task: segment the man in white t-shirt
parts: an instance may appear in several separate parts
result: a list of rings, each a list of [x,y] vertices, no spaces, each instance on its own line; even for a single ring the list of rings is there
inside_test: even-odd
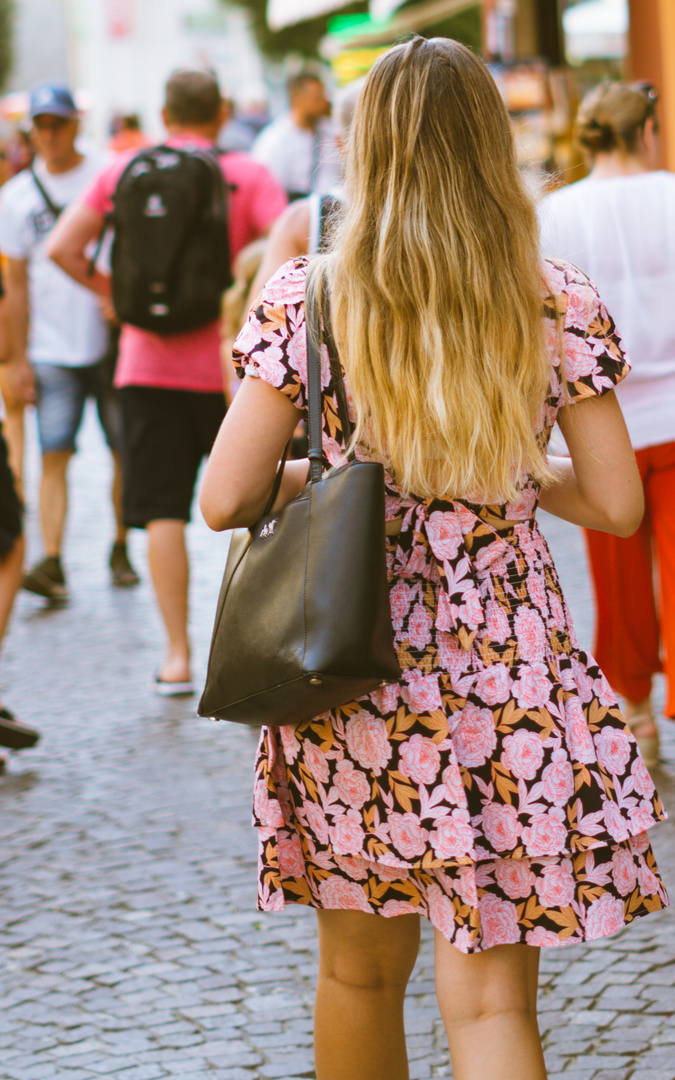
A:
[[[70,89],[48,84],[31,92],[32,137],[38,156],[34,168],[23,171],[5,185],[0,196],[0,249],[7,258],[7,300],[12,332],[12,350],[23,368],[27,399],[34,387],[42,461],[40,508],[46,556],[24,576],[24,588],[50,600],[66,600],[68,592],[60,557],[67,505],[67,471],[88,396],[95,398],[105,436],[115,459],[113,498],[117,528],[110,559],[113,583],[125,586],[139,582],[126,554],[126,536],[121,517],[121,474],[119,464],[119,414],[106,355],[110,335],[96,296],[72,280],[45,255],[45,242],[61,211],[85,189],[100,169],[102,160],[77,150],[78,114]]]
[[[339,183],[339,157],[328,119],[331,109],[322,81],[314,74],[305,70],[291,77],[287,84],[290,108],[288,112],[283,114],[261,131],[254,143],[251,152],[254,159],[267,167],[286,192],[291,201],[314,192],[324,194],[333,193]]]

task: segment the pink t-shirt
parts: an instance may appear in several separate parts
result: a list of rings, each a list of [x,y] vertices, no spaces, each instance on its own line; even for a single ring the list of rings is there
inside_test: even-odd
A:
[[[122,331],[115,380],[117,387],[133,385],[220,393],[224,386],[219,356],[220,338],[218,320],[188,332],[161,335],[125,324]],[[235,188],[229,192],[229,226],[231,253],[233,259],[242,248],[262,234],[280,214],[287,202],[286,195],[268,170],[244,153],[232,153],[222,156],[221,163],[225,180]],[[103,218],[112,208],[112,197],[121,174],[137,151],[122,155],[103,170],[83,195],[81,201]],[[192,146],[208,149],[212,144],[198,136],[176,136],[167,139],[165,144],[177,148]]]

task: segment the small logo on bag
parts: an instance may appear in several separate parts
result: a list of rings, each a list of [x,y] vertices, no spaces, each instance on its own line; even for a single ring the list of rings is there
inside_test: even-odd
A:
[[[263,526],[260,532],[260,538],[266,538],[274,534],[276,524],[278,519],[272,519]]]
[[[167,208],[163,205],[161,194],[151,194],[148,198],[144,211],[145,216],[152,217],[162,217],[167,215]]]

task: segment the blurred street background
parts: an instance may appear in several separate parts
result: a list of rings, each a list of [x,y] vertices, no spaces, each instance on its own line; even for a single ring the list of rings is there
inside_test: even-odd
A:
[[[162,631],[150,588],[143,533],[131,533],[130,553],[143,581],[136,590],[112,590],[106,562],[112,519],[108,496],[110,461],[91,410],[70,473],[70,507],[66,544],[73,595],[67,608],[46,607],[35,595],[19,594],[0,669],[3,695],[43,737],[36,749],[13,757],[0,781],[0,1080],[154,1080],[178,1076],[188,1080],[295,1080],[312,1077],[311,1016],[316,957],[313,913],[296,907],[283,915],[263,916],[255,911],[255,835],[249,824],[254,735],[249,731],[196,718],[196,699],[160,700],[151,689]],[[83,142],[104,150],[119,132],[116,118],[133,115],[148,141],[159,141],[163,83],[172,68],[199,64],[213,66],[234,109],[221,145],[237,147],[285,109],[286,78],[312,63],[331,92],[367,71],[379,53],[408,31],[457,37],[487,56],[514,119],[522,162],[536,183],[576,181],[584,171],[572,141],[572,123],[581,95],[606,75],[652,81],[659,91],[664,167],[675,168],[675,3],[671,0],[463,0],[356,0],[98,0],[0,0],[0,132],[7,175],[21,167],[29,89],[39,82],[61,81],[73,86],[81,113]],[[590,947],[543,951],[540,1005],[549,1075],[564,1080],[675,1080],[675,914],[670,909]],[[413,1080],[452,1076],[434,994],[430,928],[424,926],[422,951],[408,992],[407,1027]],[[209,533],[196,508],[188,533],[192,573],[190,615],[197,684],[203,681],[212,621],[226,550],[226,538]],[[547,517],[543,520],[583,648],[592,648],[593,607],[581,536],[573,527]],[[39,461],[33,414],[27,411],[26,489],[28,561],[40,550],[37,505]],[[654,775],[667,808],[675,813],[675,727],[662,722],[662,763]],[[675,893],[675,838],[671,822],[655,832],[654,845],[667,883]]]
[[[572,147],[572,124],[576,107],[585,90],[606,75],[648,80],[658,87],[664,139],[664,165],[675,163],[675,8],[671,0],[455,0],[359,0],[346,4],[342,0],[133,0],[0,0],[0,84],[7,91],[0,105],[6,137],[25,114],[27,89],[39,82],[61,80],[73,86],[85,115],[85,132],[100,145],[107,141],[114,116],[136,114],[150,137],[161,136],[160,110],[163,81],[171,68],[199,63],[214,67],[241,120],[268,118],[285,108],[284,84],[289,74],[313,61],[333,86],[347,82],[366,71],[381,51],[409,31],[459,38],[491,61],[519,133],[522,159],[537,168],[562,171],[567,181],[583,176],[581,160]]]

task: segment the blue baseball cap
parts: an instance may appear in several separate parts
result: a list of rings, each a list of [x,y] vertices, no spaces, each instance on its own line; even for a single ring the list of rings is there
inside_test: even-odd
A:
[[[29,113],[32,120],[38,116],[48,114],[68,118],[76,116],[78,111],[72,94],[69,88],[64,85],[45,84],[33,89],[30,95]]]

